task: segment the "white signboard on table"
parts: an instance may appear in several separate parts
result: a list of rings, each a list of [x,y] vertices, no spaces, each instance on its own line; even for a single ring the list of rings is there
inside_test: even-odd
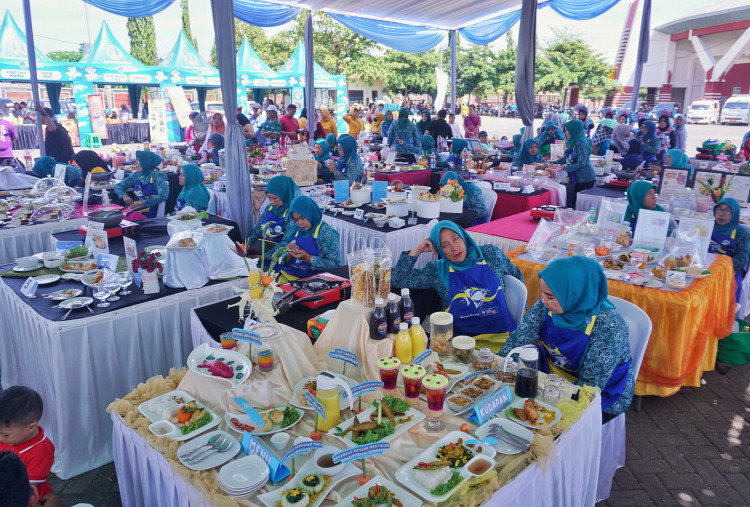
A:
[[[732,179],[729,190],[726,192],[725,197],[732,197],[742,204],[747,203],[750,195],[750,176],[733,175],[735,176],[726,176],[728,182],[731,177]]]
[[[192,111],[192,108],[181,86],[166,87],[166,92],[172,104],[176,116],[181,127],[186,128],[193,124],[192,123],[189,116]]]
[[[150,134],[150,139],[151,143],[168,143],[167,128],[167,120],[166,103],[164,99],[157,99],[151,98],[148,103],[149,107],[149,115],[148,115]]]
[[[657,248],[661,251],[664,247],[671,217],[670,213],[652,210],[640,209],[633,240],[633,246],[638,247],[644,247]]]
[[[65,175],[67,167],[66,164],[56,164],[54,172],[54,178],[64,181],[65,179]]]
[[[107,232],[104,229],[104,223],[88,221],[87,228],[86,245],[92,253],[95,260],[100,253],[108,254],[109,252]]]
[[[705,266],[705,263],[710,243],[714,225],[714,220],[710,220],[687,217],[681,217],[678,227],[679,232],[689,237],[700,239],[700,257],[701,261]]]
[[[605,197],[601,201],[599,208],[597,219],[597,225],[600,229],[615,230],[624,222],[626,209],[628,204],[626,200],[609,198]]]
[[[88,201],[92,176],[90,171],[86,176],[84,189],[83,196],[83,209],[84,213],[88,213]]]
[[[564,155],[565,151],[565,143],[555,143],[550,145],[550,160],[557,160],[561,159]]]
[[[127,237],[123,237],[124,246],[125,252],[128,271],[133,275],[132,263],[137,257],[137,249],[136,242],[134,239]]]
[[[676,194],[681,190],[685,188],[689,177],[689,169],[668,168],[664,168],[658,193],[663,197],[667,197]]]

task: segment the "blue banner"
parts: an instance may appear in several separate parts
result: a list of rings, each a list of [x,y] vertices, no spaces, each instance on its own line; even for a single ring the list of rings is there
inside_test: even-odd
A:
[[[415,365],[419,365],[421,363],[426,359],[431,356],[433,352],[431,349],[427,349],[421,353],[413,359],[411,364]]]
[[[348,178],[344,180],[334,180],[334,201],[338,203],[343,203],[349,199],[349,183]]]
[[[351,388],[353,398],[356,398],[366,393],[373,392],[385,385],[382,381],[366,381],[355,386]],[[344,399],[348,399],[348,392],[344,391]]]
[[[310,406],[317,412],[324,421],[326,421],[325,411],[322,405],[317,400],[309,391],[305,391],[305,399]]]
[[[359,459],[363,459],[375,455],[381,454],[390,448],[390,443],[386,442],[376,442],[376,443],[361,445],[335,454],[331,457],[335,463],[342,462],[347,463]]]
[[[290,472],[288,468],[282,464],[277,457],[273,454],[256,438],[246,431],[245,431],[242,438],[241,449],[246,455],[252,454],[256,454],[268,464],[271,482],[275,483],[289,476]]]
[[[242,398],[237,397],[232,399],[243,409],[250,419],[261,427],[265,425],[258,412],[250,405],[248,401]]]
[[[328,354],[330,358],[338,359],[354,366],[355,367],[359,367],[359,363],[357,357],[355,353],[346,349],[340,348],[336,348]]]
[[[315,449],[321,448],[323,447],[323,443],[319,441],[315,441],[309,440],[294,445],[282,456],[280,460],[281,464],[284,464],[291,459],[301,454],[306,454],[310,452]]]
[[[259,346],[263,345],[260,339],[260,335],[251,331],[239,328],[232,328],[232,334],[234,339],[240,341],[248,342],[254,345]]]
[[[485,370],[477,371],[467,375],[463,378],[463,382],[467,383],[474,378],[483,374],[493,374],[497,373],[497,369],[487,369]]]
[[[497,392],[482,402],[475,406],[471,414],[468,419],[474,421],[477,425],[481,425],[493,417],[497,413],[506,408],[512,401],[512,397],[509,386],[505,386]]]
[[[372,203],[382,202],[382,199],[385,199],[387,195],[387,191],[388,181],[373,181],[372,186]]]

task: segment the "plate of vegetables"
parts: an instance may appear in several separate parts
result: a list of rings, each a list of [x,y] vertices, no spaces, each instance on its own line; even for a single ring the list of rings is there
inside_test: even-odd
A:
[[[82,246],[76,246],[68,249],[63,252],[63,257],[67,260],[71,261],[78,260],[84,260],[89,256],[89,251],[87,247],[80,245]]]
[[[174,429],[161,435],[177,441],[183,441],[191,438],[219,425],[221,418],[188,393],[177,390],[162,395],[141,404],[138,408],[139,412],[153,422],[166,421],[175,427]]]
[[[294,407],[288,406],[283,409],[273,408],[261,411],[258,411],[265,424],[262,428],[245,413],[235,413],[227,412],[224,417],[228,427],[242,435],[245,430],[255,436],[271,435],[288,429],[294,426],[302,419],[303,411]]]
[[[364,507],[388,506],[417,507],[422,506],[422,501],[403,488],[386,479],[382,475],[377,475],[365,484],[361,486],[339,504],[343,506]]]
[[[405,400],[393,395],[386,395],[380,400],[372,401],[372,407],[331,429],[328,434],[338,438],[350,447],[377,442],[388,442],[424,419],[425,415],[421,412],[412,408]]]

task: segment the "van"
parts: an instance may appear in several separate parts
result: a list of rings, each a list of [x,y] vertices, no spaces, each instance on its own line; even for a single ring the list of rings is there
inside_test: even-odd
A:
[[[738,95],[729,98],[724,104],[721,113],[721,124],[742,124],[746,125],[750,124],[750,95]]]
[[[691,103],[686,115],[687,123],[705,123],[707,124],[718,123],[720,115],[720,105],[718,100],[698,99]]]

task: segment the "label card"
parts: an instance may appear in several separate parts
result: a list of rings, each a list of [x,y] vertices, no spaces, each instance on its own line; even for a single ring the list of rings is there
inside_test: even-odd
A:
[[[127,237],[123,237],[123,240],[126,258],[127,268],[131,275],[133,274],[133,270],[132,265],[133,261],[137,258],[137,249],[136,242],[134,239]]]
[[[351,388],[353,398],[356,398],[362,395],[370,392],[374,392],[383,387],[384,383],[381,381],[365,381]],[[344,399],[348,399],[348,392],[344,391],[343,395]]]
[[[243,409],[243,410],[248,416],[251,420],[260,426],[264,426],[264,422],[256,410],[250,405],[248,401],[242,398],[236,397],[232,399]]]
[[[493,184],[493,188],[494,190],[505,191],[509,191],[512,185],[508,182],[494,182]]]
[[[361,220],[365,219],[364,218],[364,210],[361,208],[357,208],[359,209],[356,209],[353,217],[356,219]]]
[[[273,484],[284,479],[290,475],[289,469],[281,463],[279,459],[266,448],[256,437],[252,436],[249,432],[244,431],[240,449],[247,455],[253,454],[257,455],[267,463],[270,471],[270,479]]]
[[[317,401],[317,400],[309,391],[305,391],[305,399],[310,406],[317,412],[324,421],[326,422],[325,411],[321,403]]]
[[[309,440],[294,445],[287,451],[281,456],[280,463],[283,465],[291,459],[301,454],[307,454],[316,449],[323,448],[323,443],[319,441],[315,441]]]
[[[671,216],[668,212],[641,209],[639,212],[638,221],[634,232],[633,243],[634,246],[640,246],[653,247],[662,250],[665,244]]]
[[[223,189],[223,185],[221,181],[219,180],[218,180],[214,182],[213,186],[213,190],[216,191],[220,191]]]
[[[424,361],[426,359],[431,356],[433,352],[431,349],[427,349],[414,358],[411,363],[413,365],[418,365]]]
[[[523,193],[530,194],[530,193],[534,193],[536,190],[533,185],[529,184],[530,185],[524,185],[523,188]]]
[[[262,346],[263,344],[260,339],[260,335],[254,332],[250,331],[240,328],[233,328],[232,331],[233,338],[236,340],[247,342],[251,344],[251,345]]]
[[[338,203],[343,203],[349,199],[349,180],[334,180],[334,201]]]
[[[102,229],[94,229],[88,231],[92,241],[92,245],[90,249],[95,259],[101,253],[109,254],[108,236],[106,232]],[[90,225],[95,222],[89,222]]]
[[[20,291],[23,295],[29,298],[34,298],[38,287],[38,281],[33,277],[29,277],[25,282],[21,288]]]
[[[394,150],[391,151],[390,150],[386,156],[385,164],[391,164],[395,163],[397,152]]]
[[[58,179],[64,182],[65,175],[67,167],[67,165],[65,164],[56,164],[54,172],[54,178]]]
[[[468,419],[473,421],[478,425],[482,425],[496,414],[507,407],[512,401],[512,397],[509,386],[505,386],[497,392],[476,406],[474,408]]]
[[[86,226],[87,233],[85,239],[84,245],[90,250],[95,247],[94,239],[93,241],[92,231],[103,231],[104,227],[104,224],[100,222],[95,222],[89,221]]]
[[[347,363],[355,367],[359,367],[358,359],[355,353],[346,349],[340,348],[336,348],[328,354],[330,358],[334,359],[338,359]]]
[[[88,203],[90,188],[91,183],[92,173],[89,172],[86,177],[85,182],[82,204],[84,213],[88,213]],[[102,226],[103,228],[103,223]]]
[[[111,254],[103,253],[99,253],[96,259],[97,265],[102,268],[107,269],[116,273],[119,260],[119,256]]]
[[[144,294],[155,294],[160,292],[160,286],[158,282],[158,278],[157,271],[150,272],[141,270],[139,270],[141,281],[143,286]]]
[[[382,199],[386,198],[387,194],[388,181],[372,181],[372,203],[382,202]]]
[[[344,462],[345,463],[360,459],[364,459],[368,457],[384,453],[385,451],[390,449],[390,443],[386,442],[375,442],[377,443],[367,444],[351,448],[332,455],[334,463]]]

